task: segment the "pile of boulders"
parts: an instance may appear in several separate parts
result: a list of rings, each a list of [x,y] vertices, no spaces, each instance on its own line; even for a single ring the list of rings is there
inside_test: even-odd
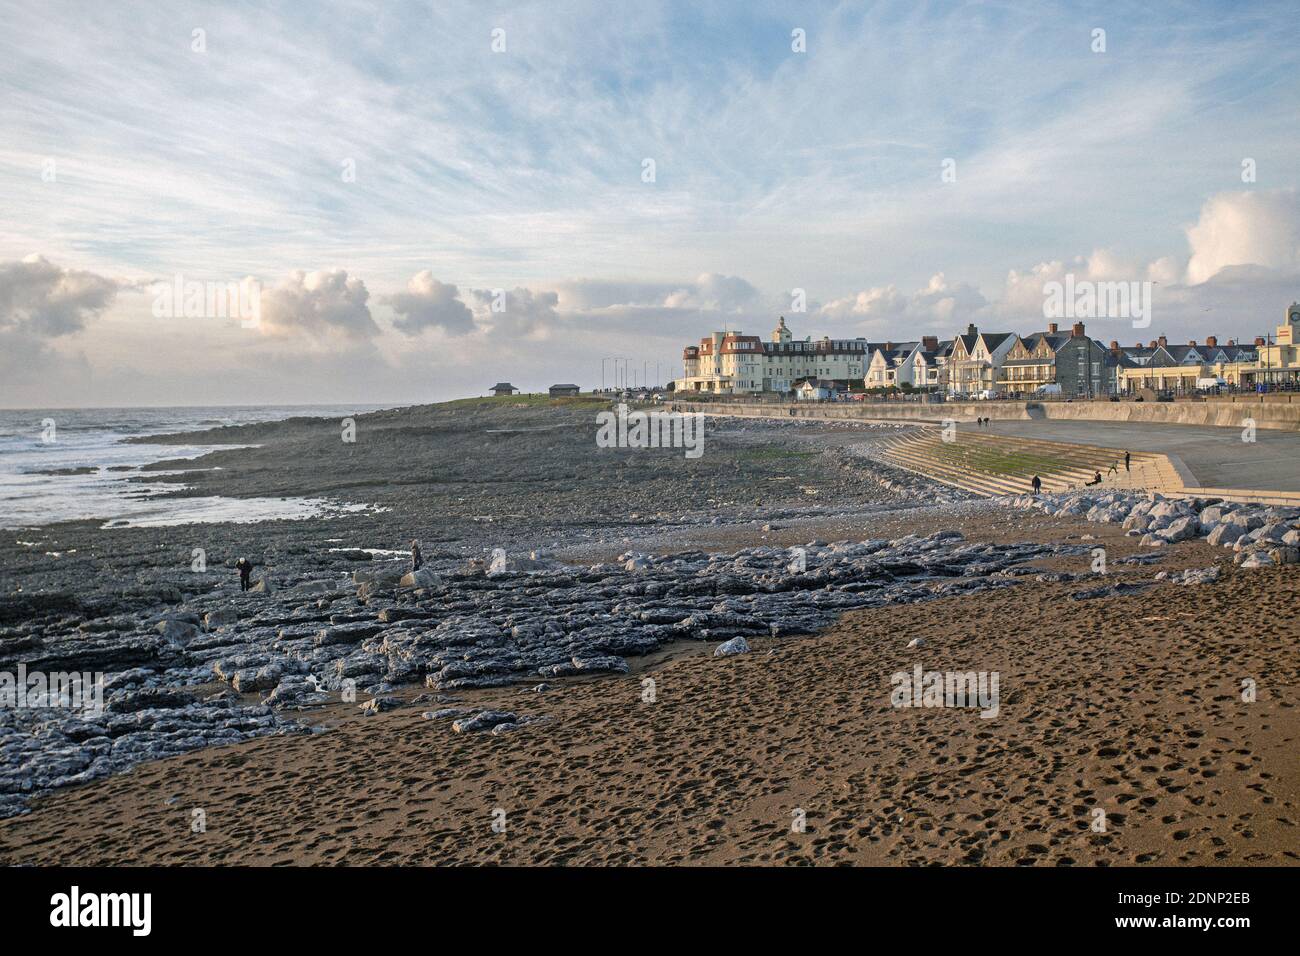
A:
[[[1039,509],[1054,516],[1079,516],[1093,522],[1120,524],[1127,534],[1139,538],[1142,546],[1158,548],[1182,541],[1203,538],[1211,545],[1233,549],[1235,564],[1249,568],[1300,563],[1300,508],[1229,502],[1215,498],[1194,498],[1172,499],[1153,492],[1114,491],[1105,493],[1072,492],[1005,499],[1014,506]]]

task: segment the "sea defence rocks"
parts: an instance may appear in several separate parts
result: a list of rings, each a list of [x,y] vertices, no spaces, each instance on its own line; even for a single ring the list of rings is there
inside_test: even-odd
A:
[[[1202,537],[1211,545],[1234,550],[1234,563],[1245,569],[1300,563],[1300,508],[1226,502],[1219,499],[1167,499],[1156,493],[1117,491],[1091,494],[1080,492],[1006,498],[1001,500],[1015,507],[1034,508],[1055,516],[1076,515],[1095,522],[1119,522],[1128,535],[1141,537],[1141,546],[1158,547]]]

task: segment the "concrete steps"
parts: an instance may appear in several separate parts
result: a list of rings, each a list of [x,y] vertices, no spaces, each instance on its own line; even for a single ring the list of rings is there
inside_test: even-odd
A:
[[[1084,487],[1097,471],[1103,475],[1100,489],[1137,489],[1176,493],[1184,488],[1180,475],[1165,456],[1143,452],[1131,453],[1131,470],[1109,475],[1111,463],[1122,463],[1124,450],[985,434],[972,434],[969,428],[958,431],[951,442],[944,442],[942,430],[931,427],[882,438],[877,444],[882,461],[980,495],[989,496],[1029,493],[1033,475],[1039,475],[1044,491],[1063,491]]]

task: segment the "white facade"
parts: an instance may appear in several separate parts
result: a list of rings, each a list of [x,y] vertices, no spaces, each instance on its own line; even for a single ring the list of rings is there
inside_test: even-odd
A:
[[[810,379],[845,384],[862,381],[871,345],[864,339],[830,339],[795,341],[782,317],[768,342],[740,332],[714,332],[697,346],[688,346],[683,353],[684,375],[673,383],[675,391],[720,394],[745,394],[763,391],[791,392],[801,380]]]

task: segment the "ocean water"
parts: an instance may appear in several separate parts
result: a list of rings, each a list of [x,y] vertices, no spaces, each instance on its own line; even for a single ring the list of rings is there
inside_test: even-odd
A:
[[[303,518],[359,508],[315,498],[161,498],[183,487],[172,483],[127,480],[140,475],[140,466],[165,459],[194,458],[226,445],[195,445],[126,444],[128,438],[310,416],[339,419],[388,406],[250,406],[90,409],[0,410],[0,529],[37,528],[60,520],[101,519],[106,527],[172,525],[211,522],[248,522],[278,518]]]

